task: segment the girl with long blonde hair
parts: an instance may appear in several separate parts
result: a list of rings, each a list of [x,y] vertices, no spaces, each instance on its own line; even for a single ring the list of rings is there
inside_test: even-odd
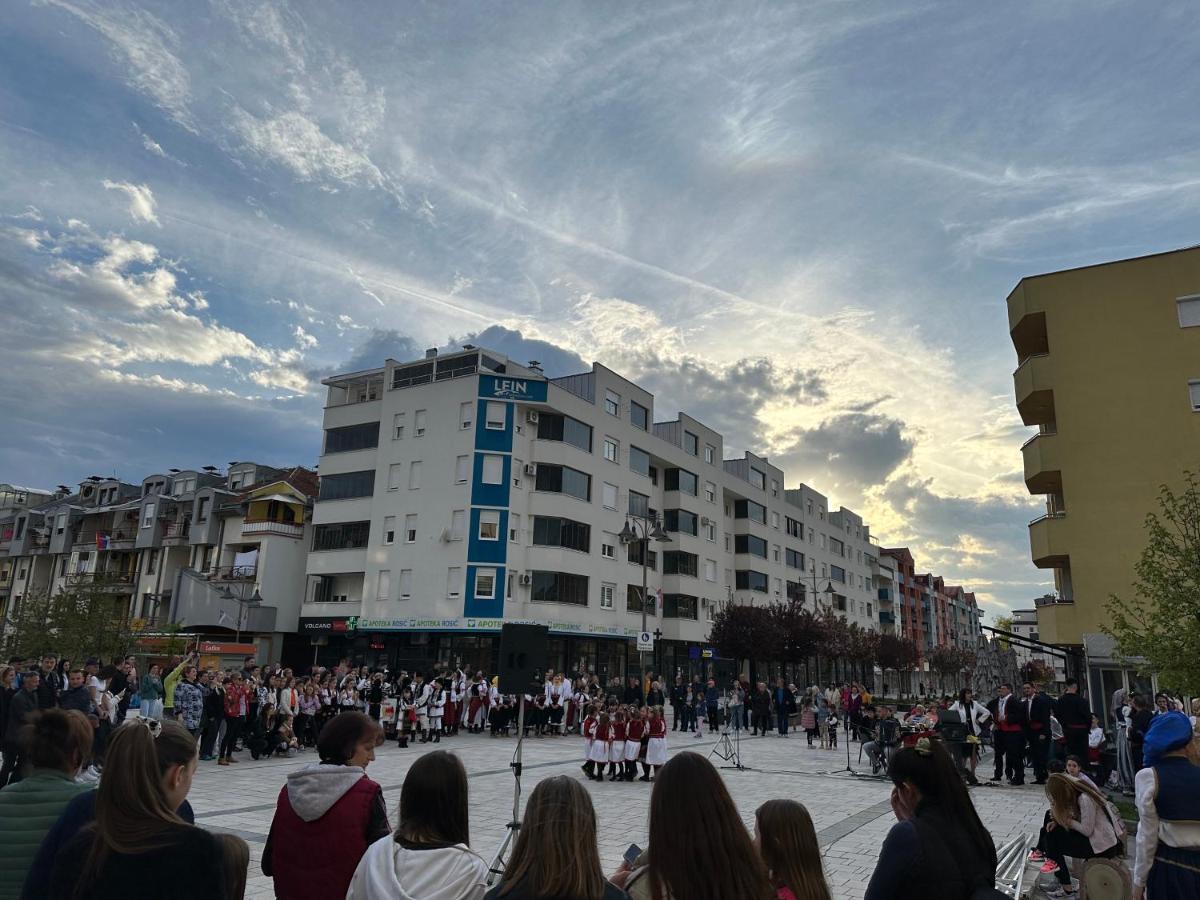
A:
[[[1046,858],[1059,866],[1054,873],[1067,896],[1074,893],[1066,863],[1065,856],[1081,860],[1097,857],[1113,857],[1121,854],[1123,846],[1116,832],[1116,827],[1104,797],[1091,785],[1061,773],[1049,775],[1045,789],[1050,807],[1050,820],[1046,825]]]

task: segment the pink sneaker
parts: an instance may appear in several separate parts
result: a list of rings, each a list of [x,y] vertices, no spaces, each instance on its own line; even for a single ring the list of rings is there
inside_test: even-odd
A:
[[[1041,866],[1040,871],[1043,874],[1051,874],[1057,871],[1059,867],[1057,863],[1048,860]]]
[[[1035,862],[1044,860],[1044,855],[1042,851],[1036,849],[1031,852],[1029,856],[1029,860]]]

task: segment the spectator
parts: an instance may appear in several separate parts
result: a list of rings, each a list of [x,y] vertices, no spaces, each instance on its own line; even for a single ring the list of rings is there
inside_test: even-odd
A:
[[[1071,878],[1066,866],[1066,855],[1078,860],[1084,860],[1099,856],[1109,858],[1119,855],[1123,848],[1108,810],[1106,801],[1093,786],[1062,773],[1055,773],[1048,776],[1045,791],[1050,803],[1050,821],[1046,823],[1045,857],[1058,866],[1053,873],[1060,883],[1063,893],[1069,896],[1074,894]]]
[[[1150,726],[1153,716],[1149,702],[1141,695],[1136,695],[1132,698],[1131,705],[1132,709],[1128,717],[1128,739],[1131,758],[1132,772],[1136,774],[1143,766],[1143,748],[1145,736]]]
[[[54,655],[47,654],[41,661],[41,678],[38,693],[39,708],[44,710],[56,707],[58,703],[58,698],[63,686],[60,674],[56,671],[57,659]]]
[[[720,724],[718,707],[720,697],[715,680],[710,678],[703,692],[703,698],[706,719],[710,733],[715,733],[719,730]]]
[[[241,672],[234,672],[225,685],[224,696],[224,710],[225,734],[221,742],[218,764],[225,766],[238,762],[232,756],[249,711],[249,691],[244,683]]]
[[[0,788],[20,780],[25,763],[24,752],[19,740],[19,731],[30,715],[38,709],[37,693],[40,683],[40,673],[35,669],[27,672],[22,679],[20,689],[10,698],[3,750],[3,765],[0,769]]]
[[[196,654],[189,653],[181,658],[174,658],[179,660],[163,680],[164,685],[163,702],[163,714],[165,718],[173,718],[175,714],[174,707],[174,692],[177,684],[187,666],[196,664]]]
[[[197,670],[193,665],[185,669],[182,677],[177,683],[175,689],[174,706],[177,719],[194,738],[200,738],[204,708],[204,692],[196,680]],[[152,704],[151,709],[162,707],[162,699],[148,701]],[[151,672],[143,680],[144,685],[147,679],[156,678],[154,672],[157,666],[151,666]],[[143,695],[143,703],[147,703],[145,693]],[[158,686],[161,690],[161,681]]]
[[[12,700],[16,692],[15,683],[15,668],[9,664],[0,668],[0,752],[4,747],[4,738],[7,733],[8,721]]]
[[[823,871],[819,845],[811,817],[804,805],[791,800],[778,799],[765,802],[755,813],[755,841],[777,892],[777,900],[831,900],[831,896]]]
[[[753,734],[765,736],[770,728],[770,721],[772,708],[771,695],[765,683],[758,682],[754,693],[751,699],[751,719]]]
[[[968,900],[980,887],[994,888],[997,859],[993,840],[980,820],[952,758],[938,740],[922,736],[914,747],[897,751],[888,770],[894,786],[890,800],[898,821],[886,837],[864,900],[901,900],[912,897],[937,897],[946,900]],[[928,860],[936,860],[938,865],[929,865]]]
[[[400,824],[396,831],[373,842],[357,865],[345,900],[391,900],[398,897],[421,898],[425,900],[480,900],[486,891],[487,863],[469,848],[468,788],[465,770],[459,758],[446,751],[435,751],[419,758],[408,771],[402,788],[399,810]]]
[[[234,835],[224,833],[215,835],[221,847],[225,863],[226,893],[227,900],[244,900],[250,859],[249,846],[244,840]]]
[[[780,677],[774,690],[772,699],[776,715],[777,734],[787,737],[789,732],[790,716],[796,712],[796,700],[794,690],[786,684],[784,679]]]
[[[60,708],[76,710],[87,716],[95,718],[96,714],[96,709],[92,699],[91,693],[85,682],[86,678],[85,674],[82,670],[74,669],[69,672],[67,678],[67,687],[60,696]]]
[[[216,758],[214,754],[221,728],[224,722],[224,686],[219,679],[214,678],[211,672],[206,671],[201,678],[200,685],[204,693],[203,711],[201,733],[200,760],[210,761]]]
[[[280,900],[326,900],[347,895],[347,889],[366,849],[390,833],[381,787],[366,775],[366,770],[384,736],[378,724],[359,711],[341,712],[323,728],[317,746],[320,762],[292,773],[278,797],[277,806],[262,856],[262,872],[275,880],[275,895]]]
[[[627,861],[610,880],[626,890],[631,900],[726,900],[775,900],[777,893],[718,771],[701,755],[684,751],[673,757],[660,771],[651,794],[649,825],[649,846],[632,866]]]
[[[140,685],[140,715],[151,718],[162,719],[163,695],[164,688],[161,677],[161,667],[157,664],[152,664],[149,668],[147,674],[142,677]]]
[[[1200,827],[1196,822],[1196,798],[1200,793],[1200,738],[1189,719],[1181,713],[1169,713],[1155,718],[1145,738],[1145,759],[1147,766],[1135,775],[1136,801],[1139,819],[1136,841],[1136,862],[1133,869],[1134,900],[1143,900],[1147,892],[1150,898],[1200,896]]]
[[[487,893],[486,900],[550,900],[567,897],[577,900],[621,900],[628,896],[604,878],[598,853],[596,816],[590,795],[576,779],[556,775],[539,783],[529,797],[515,846],[500,884]]]
[[[31,776],[0,792],[0,900],[17,900],[34,857],[44,837],[72,798],[81,792],[91,790],[91,785],[77,782],[75,778],[91,758],[92,726],[83,715],[75,711],[51,709],[32,713],[17,739],[22,741],[32,767]]]
[[[126,900],[131,897],[147,900],[220,900],[227,898],[227,858],[221,842],[213,835],[182,820],[176,812],[189,792],[197,763],[195,740],[177,723],[138,718],[113,730],[106,768],[96,795],[95,823],[76,834],[55,856],[49,894],[51,900],[70,900],[82,895],[78,887],[85,884],[88,900]]]

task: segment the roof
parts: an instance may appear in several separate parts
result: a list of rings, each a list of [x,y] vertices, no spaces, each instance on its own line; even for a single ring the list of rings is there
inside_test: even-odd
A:
[[[1101,267],[1140,261],[1200,249],[1200,244],[1183,247],[1115,260],[1111,260],[1087,264],[1049,272],[1039,273],[1022,277],[1018,284],[1030,279],[1038,278]]]
[[[43,494],[49,496],[53,496],[54,491],[50,489],[37,488],[17,485],[6,483],[0,483],[0,492],[7,490],[15,493],[38,494]]]
[[[253,492],[275,484],[286,484],[308,497],[315,498],[319,492],[319,478],[316,472],[301,466],[297,466],[283,471],[282,478],[278,475],[265,480],[244,487],[238,495],[241,500],[249,499],[249,495]],[[287,497],[285,502],[296,502],[295,498]]]

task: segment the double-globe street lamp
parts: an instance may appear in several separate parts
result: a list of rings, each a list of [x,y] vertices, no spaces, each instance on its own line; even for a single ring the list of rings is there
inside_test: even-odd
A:
[[[631,513],[627,515],[625,523],[617,538],[622,545],[628,546],[636,543],[641,545],[642,578],[641,595],[641,632],[647,632],[648,589],[647,584],[649,545],[651,541],[662,543],[672,542],[670,536],[663,530],[662,525],[657,516],[643,516]],[[646,666],[645,651],[639,653],[640,670],[638,674],[640,679]]]

